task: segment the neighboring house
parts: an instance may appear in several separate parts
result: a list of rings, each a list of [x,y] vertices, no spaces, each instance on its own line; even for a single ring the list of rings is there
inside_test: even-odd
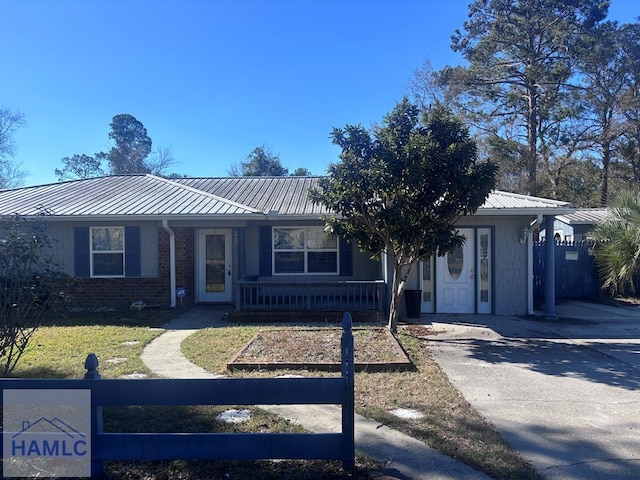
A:
[[[587,235],[598,225],[602,224],[608,218],[610,211],[605,208],[587,208],[585,209],[577,209],[574,211],[566,214],[558,215],[554,223],[554,237],[556,241],[569,242],[579,242],[587,239]],[[543,241],[546,233],[543,228],[540,234],[540,240]]]
[[[68,273],[80,279],[69,290],[75,304],[86,306],[128,306],[139,299],[147,305],[171,306],[204,303],[233,304],[237,310],[387,310],[392,273],[383,257],[380,262],[351,244],[326,232],[319,216],[325,211],[308,200],[307,191],[317,185],[318,177],[250,177],[166,179],[148,175],[102,177],[0,191],[0,216],[14,215],[34,216],[46,209],[50,232],[55,240],[55,254]],[[407,288],[421,291],[423,313],[490,313],[504,315],[533,313],[531,232],[543,221],[571,211],[567,203],[495,191],[474,215],[463,217],[458,225],[467,240],[463,248],[417,265],[408,281]]]

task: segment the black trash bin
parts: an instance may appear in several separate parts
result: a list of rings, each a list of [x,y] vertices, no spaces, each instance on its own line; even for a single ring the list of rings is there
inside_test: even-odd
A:
[[[422,290],[405,290],[404,294],[405,296],[405,300],[407,315],[408,318],[420,318],[421,300]]]

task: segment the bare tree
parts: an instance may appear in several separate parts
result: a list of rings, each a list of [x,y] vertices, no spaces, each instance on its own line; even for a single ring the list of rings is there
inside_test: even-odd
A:
[[[148,162],[148,165],[152,174],[160,176],[176,176],[167,172],[174,167],[179,163],[175,160],[174,153],[174,145],[170,145],[166,147],[159,146],[154,149]]]
[[[24,180],[28,174],[14,159],[16,148],[14,137],[16,130],[26,124],[22,113],[10,109],[5,107],[0,107],[0,189],[5,188],[9,188],[20,185]]]

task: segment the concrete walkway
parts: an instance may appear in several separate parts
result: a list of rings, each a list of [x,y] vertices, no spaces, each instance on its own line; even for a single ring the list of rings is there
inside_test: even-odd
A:
[[[581,302],[559,304],[556,310],[560,318],[556,321],[504,317],[444,316],[422,318],[430,332],[429,350],[453,383],[479,412],[494,424],[506,440],[546,478],[551,480],[586,479],[635,479],[640,477],[640,307],[619,308]]]
[[[462,463],[448,457],[417,440],[362,416],[356,414],[355,427],[355,440],[356,448],[360,453],[385,463],[385,468],[394,469],[407,478],[418,480],[488,480],[487,476]],[[141,357],[149,369],[158,375],[169,378],[215,378],[220,376],[211,374],[188,361],[180,352],[180,345],[183,340],[200,328],[217,327],[228,325],[222,320],[225,310],[208,307],[195,307],[168,324],[164,333],[152,341],[144,350]],[[320,432],[341,431],[341,413],[339,407],[319,405],[297,405],[291,406],[280,405],[267,407],[272,411],[301,425],[308,430]]]

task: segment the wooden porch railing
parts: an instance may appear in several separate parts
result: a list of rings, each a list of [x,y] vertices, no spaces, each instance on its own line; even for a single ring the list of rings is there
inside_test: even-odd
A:
[[[385,289],[384,280],[368,281],[293,282],[289,281],[261,280],[259,281],[236,281],[236,306],[238,310],[270,311],[278,310],[283,311],[309,310],[322,311],[384,311]]]
[[[235,459],[340,459],[347,470],[353,468],[355,459],[354,432],[354,352],[351,315],[347,312],[343,317],[343,330],[341,342],[342,366],[341,377],[270,378],[172,379],[101,379],[97,371],[98,360],[94,354],[89,355],[85,363],[87,370],[84,379],[73,380],[51,379],[0,379],[0,402],[4,400],[4,390],[19,389],[91,389],[91,476],[96,477],[102,474],[104,460],[206,460]],[[112,433],[102,432],[102,406],[155,405],[272,405],[276,404],[337,404],[342,406],[342,431],[337,433]],[[11,457],[11,453],[3,451],[3,458]]]

